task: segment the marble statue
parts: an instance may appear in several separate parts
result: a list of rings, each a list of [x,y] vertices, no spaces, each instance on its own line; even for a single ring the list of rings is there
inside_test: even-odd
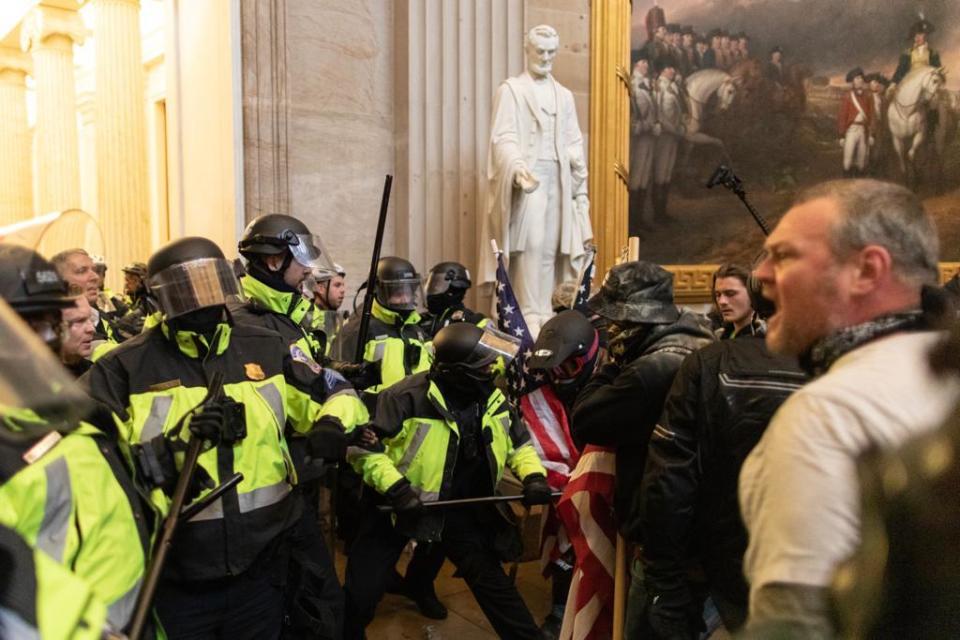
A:
[[[586,257],[585,244],[593,238],[587,194],[587,174],[582,137],[572,93],[550,75],[560,41],[556,30],[545,24],[528,31],[525,44],[527,68],[524,73],[507,79],[499,87],[494,98],[487,169],[489,206],[483,221],[480,250],[483,283],[495,280],[496,263],[489,246],[490,239],[495,239],[508,260],[510,279],[525,319],[535,338],[541,325],[553,316],[550,296],[556,286],[566,280],[575,279]]]

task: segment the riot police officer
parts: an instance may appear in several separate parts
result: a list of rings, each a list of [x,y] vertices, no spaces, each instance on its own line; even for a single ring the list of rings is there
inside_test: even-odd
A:
[[[429,337],[419,324],[421,319],[417,310],[422,288],[421,278],[409,261],[398,257],[384,257],[378,262],[374,286],[375,292],[368,335],[363,348],[363,361],[379,363],[380,382],[365,389],[370,403],[376,403],[371,396],[410,375],[428,370],[432,361],[432,352],[428,347]],[[354,314],[336,338],[334,347],[347,358],[352,358],[356,352],[361,318],[359,314]]]
[[[110,410],[125,440],[140,447],[143,473],[163,465],[147,464],[183,447],[188,430],[215,444],[200,455],[198,468],[218,484],[239,471],[244,479],[180,527],[158,587],[156,607],[164,627],[172,637],[200,634],[242,638],[277,638],[282,624],[282,585],[287,565],[284,540],[300,517],[300,502],[290,496],[296,480],[284,433],[285,424],[302,434],[318,430],[331,433],[337,424],[326,418],[324,399],[317,396],[318,384],[312,361],[294,357],[288,341],[275,331],[233,322],[225,304],[240,291],[232,266],[215,244],[205,238],[189,237],[172,242],[156,252],[148,262],[148,284],[164,315],[162,323],[105,355],[85,376],[92,396]],[[215,373],[223,376],[222,392],[211,397],[210,381]],[[170,504],[159,488],[149,495],[161,510]],[[163,486],[166,471],[154,483]]]
[[[0,413],[0,502],[4,513],[0,527],[0,622],[4,638],[69,638],[79,640],[97,640],[110,637],[111,626],[107,621],[107,608],[89,582],[52,558],[37,540],[28,538],[29,533],[9,524],[11,518],[9,494],[19,492],[7,484],[37,468],[44,476],[42,458],[58,458],[57,445],[29,463],[22,457],[42,443],[59,439],[55,429],[67,434],[90,403],[27,325],[0,298],[0,385],[4,390]],[[25,495],[20,491],[20,498],[42,514],[45,502],[39,493]],[[20,418],[41,415],[61,417],[55,422]],[[7,285],[14,272],[4,269],[0,274]],[[51,303],[63,294],[48,290],[46,297]],[[32,488],[40,490],[45,488],[37,484]]]
[[[439,500],[492,496],[506,466],[523,482],[525,504],[542,504],[551,500],[544,469],[526,431],[502,392],[494,384],[497,367],[511,361],[519,349],[519,341],[490,327],[482,329],[468,323],[456,323],[441,330],[435,338],[436,358],[429,372],[416,373],[379,394],[374,428],[379,430],[386,448],[385,452],[360,452],[351,460],[364,479],[398,515],[394,526],[387,515],[370,506],[351,550],[346,573],[347,615],[344,638],[360,638],[384,591],[390,571],[409,538],[440,546],[468,585],[498,636],[508,638],[539,638],[539,631],[514,584],[504,572],[501,563],[518,552],[519,542],[509,545],[511,531],[498,510],[488,506],[446,510],[424,510],[423,504]]]
[[[246,303],[230,306],[235,322],[254,325],[273,330],[283,336],[289,356],[319,373],[328,362],[325,353],[326,335],[309,326],[309,319],[316,309],[312,302],[301,295],[300,288],[312,269],[333,273],[333,264],[319,238],[313,235],[302,221],[284,214],[268,214],[257,218],[248,225],[239,243],[239,251],[248,261],[246,274],[240,282],[246,298]],[[325,637],[338,637],[342,614],[342,596],[329,550],[325,548],[319,522],[319,481],[325,472],[324,461],[339,460],[344,453],[337,448],[337,436],[348,429],[359,437],[363,430],[355,429],[368,421],[368,411],[353,389],[339,374],[328,369],[317,380],[321,387],[315,390],[323,401],[324,425],[308,437],[290,437],[289,442],[299,480],[297,494],[304,504],[303,514],[291,539],[291,554],[296,570],[288,588],[287,606],[294,610],[287,616],[292,627],[316,625],[325,626]],[[309,596],[318,600],[323,611],[315,616],[309,614],[310,608],[296,604]],[[322,584],[319,593],[309,594],[303,591],[313,584]],[[311,581],[302,578],[307,570],[316,574]]]
[[[62,390],[65,411],[53,411],[48,407],[32,412],[11,413],[4,407],[4,423],[30,433],[35,430],[51,432],[41,437],[27,437],[14,442],[0,441],[4,480],[0,492],[0,524],[16,531],[19,535],[78,576],[107,608],[106,619],[115,631],[123,630],[130,622],[150,551],[150,514],[140,500],[117,441],[115,427],[109,423],[99,429],[81,419],[91,403],[70,383]],[[0,245],[0,295],[55,353],[59,352],[62,310],[75,304],[54,266],[32,250],[12,245]],[[7,353],[4,357],[4,370],[28,377],[35,376],[44,365],[23,354]],[[32,393],[55,393],[64,370],[59,369],[43,373],[51,378],[49,382],[41,380]]]
[[[426,289],[426,301],[427,311],[422,317],[420,324],[431,338],[442,328],[454,322],[466,322],[480,326],[489,321],[483,314],[471,310],[464,305],[464,298],[472,284],[469,272],[464,265],[457,262],[448,261],[439,263],[432,268],[428,275]]]

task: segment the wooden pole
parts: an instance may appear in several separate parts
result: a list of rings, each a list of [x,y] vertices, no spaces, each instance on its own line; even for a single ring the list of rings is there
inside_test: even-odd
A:
[[[624,636],[626,601],[629,582],[629,574],[626,557],[627,543],[618,532],[617,538],[614,595],[613,627],[612,640],[623,640]]]

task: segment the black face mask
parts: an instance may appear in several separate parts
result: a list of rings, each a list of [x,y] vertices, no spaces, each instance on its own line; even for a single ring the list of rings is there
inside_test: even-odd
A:
[[[441,294],[431,294],[426,296],[427,308],[429,312],[435,315],[440,315],[446,310],[451,307],[462,305],[466,291],[462,289],[452,288]]]
[[[272,271],[258,260],[251,261],[248,265],[248,274],[257,280],[278,291],[294,293],[297,293],[297,289],[288,285],[284,279],[284,274],[292,261],[292,255],[288,250],[284,260],[279,271]]]
[[[450,395],[463,402],[469,401],[484,400],[492,393],[494,373],[482,373],[459,366],[453,366],[435,365],[430,375],[445,396]]]
[[[176,330],[190,331],[202,335],[212,335],[218,324],[224,319],[224,306],[217,306],[207,307],[190,312],[172,320],[170,324]]]

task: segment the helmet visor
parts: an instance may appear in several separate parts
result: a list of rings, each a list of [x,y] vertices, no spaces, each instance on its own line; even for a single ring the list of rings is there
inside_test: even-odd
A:
[[[380,304],[389,309],[397,311],[413,311],[419,306],[422,298],[422,286],[419,278],[406,278],[391,280],[377,280],[376,298]]]
[[[314,273],[321,272],[335,273],[335,266],[318,235],[294,234],[289,240],[288,247],[296,261],[303,266],[312,269]]]
[[[430,272],[426,287],[426,295],[439,295],[447,292],[451,286],[463,289],[469,289],[471,284],[469,271],[466,271],[466,277],[456,273],[448,269],[449,270],[435,270]]]
[[[167,320],[203,308],[226,304],[232,297],[241,298],[241,292],[231,262],[216,258],[201,258],[168,267],[150,278],[148,285],[151,293],[156,299]]]
[[[42,341],[17,315],[6,303],[0,300],[0,439],[14,442],[34,439],[52,430],[71,430],[91,409],[92,401],[84,394]]]
[[[483,327],[483,333],[470,359],[473,368],[480,368],[488,366],[501,359],[504,367],[510,364],[516,357],[519,351],[521,344],[518,338],[493,328],[489,324]]]

